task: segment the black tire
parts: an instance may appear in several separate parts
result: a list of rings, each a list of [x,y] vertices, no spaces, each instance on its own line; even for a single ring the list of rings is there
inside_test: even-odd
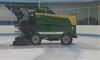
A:
[[[72,36],[69,34],[62,34],[62,36],[60,38],[61,44],[66,45],[68,45],[72,43]]]
[[[41,40],[42,40],[40,36],[40,34],[36,33],[37,34],[33,34],[31,38],[31,42],[33,45],[37,45],[41,44]]]

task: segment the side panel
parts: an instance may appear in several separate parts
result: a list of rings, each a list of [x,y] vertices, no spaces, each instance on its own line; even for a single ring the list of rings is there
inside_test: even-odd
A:
[[[40,32],[41,36],[44,38],[59,38],[61,34],[65,33],[63,32],[68,32],[72,34],[73,35],[75,35],[72,29],[72,26],[69,20],[67,19],[55,17],[48,16],[44,16],[40,15],[40,16],[37,20],[37,27],[36,31],[39,32]],[[75,28],[75,27],[74,26],[74,28]]]

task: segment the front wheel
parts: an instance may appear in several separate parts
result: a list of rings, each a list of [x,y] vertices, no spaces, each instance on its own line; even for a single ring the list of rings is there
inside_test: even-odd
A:
[[[41,38],[39,34],[35,34],[31,37],[31,41],[33,45],[36,45],[41,44]]]
[[[61,43],[64,45],[68,45],[72,43],[72,36],[69,34],[63,34],[60,38]]]

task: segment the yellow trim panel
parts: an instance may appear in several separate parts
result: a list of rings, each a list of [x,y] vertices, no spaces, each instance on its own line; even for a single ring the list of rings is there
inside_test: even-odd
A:
[[[75,16],[71,16],[61,15],[49,14],[41,13],[37,13],[37,15],[42,15],[55,17],[61,18],[65,18],[69,19],[72,25],[76,25],[77,24],[76,17]]]

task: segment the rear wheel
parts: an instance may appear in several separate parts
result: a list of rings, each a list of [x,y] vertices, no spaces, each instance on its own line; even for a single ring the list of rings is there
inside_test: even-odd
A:
[[[72,43],[72,36],[69,34],[63,34],[60,38],[61,43],[65,45],[68,45]]]
[[[31,41],[33,45],[36,45],[41,44],[41,38],[39,34],[35,34],[31,37]]]

